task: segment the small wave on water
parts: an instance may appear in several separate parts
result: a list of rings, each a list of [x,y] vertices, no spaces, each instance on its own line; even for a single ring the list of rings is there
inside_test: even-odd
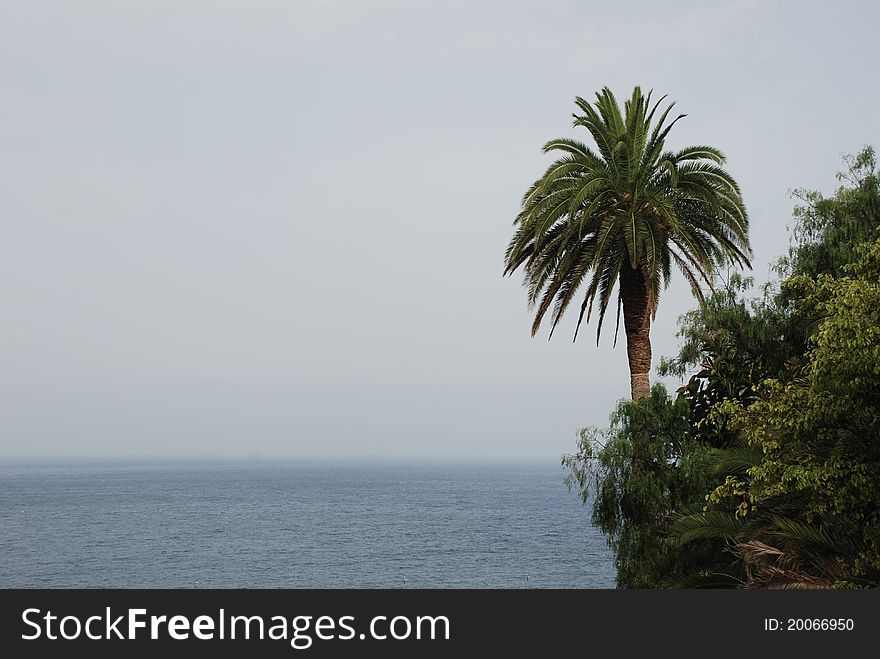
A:
[[[602,536],[589,522],[589,510],[564,486],[559,465],[432,465],[228,464],[207,466],[0,467],[0,585],[7,587],[424,588],[610,588],[614,586],[613,560]]]

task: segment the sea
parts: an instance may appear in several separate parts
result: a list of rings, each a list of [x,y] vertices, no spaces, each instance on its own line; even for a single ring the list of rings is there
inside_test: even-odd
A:
[[[564,473],[559,463],[526,465],[289,463],[217,464],[0,465],[0,588],[613,588],[615,575],[611,554],[602,534],[590,524],[589,508],[563,483]]]

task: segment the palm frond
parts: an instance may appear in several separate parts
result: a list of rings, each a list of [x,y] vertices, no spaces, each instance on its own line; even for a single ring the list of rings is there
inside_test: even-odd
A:
[[[522,270],[530,307],[535,311],[531,331],[536,334],[545,316],[550,313],[551,336],[576,297],[581,301],[575,333],[576,338],[582,322],[590,322],[595,302],[598,311],[597,340],[601,334],[605,313],[617,290],[618,309],[626,318],[628,301],[619,294],[621,273],[636,272],[645,280],[644,299],[638,306],[655,314],[661,291],[669,284],[674,263],[698,297],[702,297],[700,280],[711,289],[715,270],[728,261],[748,267],[751,254],[748,236],[748,217],[738,184],[723,167],[724,155],[713,146],[701,145],[670,151],[665,148],[666,137],[684,114],[672,115],[675,103],[666,103],[666,96],[652,102],[652,94],[636,87],[622,108],[608,87],[597,92],[592,102],[576,96],[573,126],[588,130],[592,144],[564,137],[546,142],[544,152],[558,156],[523,194],[521,208],[514,221],[514,234],[505,252],[504,275]]]
[[[730,541],[734,541],[742,534],[746,527],[746,523],[730,511],[710,510],[691,514],[680,516],[673,522],[670,532],[670,540],[676,544],[681,545],[698,540],[713,538],[719,538]]]

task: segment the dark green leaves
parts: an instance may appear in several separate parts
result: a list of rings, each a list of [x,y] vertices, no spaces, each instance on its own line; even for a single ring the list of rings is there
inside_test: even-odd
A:
[[[665,97],[652,104],[650,95],[636,87],[622,109],[608,87],[597,93],[592,103],[577,96],[574,126],[586,129],[595,147],[565,137],[544,144],[544,151],[561,155],[526,192],[505,257],[505,275],[522,268],[530,302],[535,308],[533,334],[538,330],[546,313],[551,312],[551,334],[574,299],[580,295],[578,327],[585,317],[589,321],[594,303],[599,303],[599,334],[602,320],[613,298],[623,268],[641,270],[646,280],[649,310],[654,314],[661,290],[669,283],[672,262],[676,264],[698,296],[701,284],[711,286],[714,273],[723,262],[749,264],[748,219],[737,182],[720,166],[725,158],[715,147],[700,145],[673,151],[665,149],[665,140],[675,123],[685,115],[671,117],[672,103],[659,112]]]

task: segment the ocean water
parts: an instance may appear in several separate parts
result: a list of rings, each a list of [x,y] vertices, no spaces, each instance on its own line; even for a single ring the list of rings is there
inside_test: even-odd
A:
[[[405,588],[609,588],[615,586],[612,559],[603,537],[589,522],[589,510],[564,486],[561,466],[411,465],[310,464],[0,467],[0,587],[82,587]]]

